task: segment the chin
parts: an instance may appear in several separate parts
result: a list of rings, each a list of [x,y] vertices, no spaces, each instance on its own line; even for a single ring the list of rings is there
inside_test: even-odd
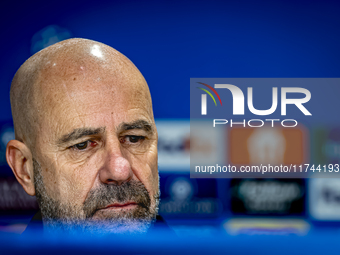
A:
[[[105,235],[108,234],[141,234],[146,233],[149,229],[153,221],[142,219],[144,220],[134,219],[126,219],[120,218],[122,219],[100,220],[92,220],[86,223],[83,230],[85,234]]]
[[[154,215],[150,215],[146,209],[145,210],[137,206],[138,207],[124,208],[108,208],[99,210],[90,218],[85,221],[84,232],[92,234],[108,234],[112,233],[116,234],[131,233],[129,234],[140,233],[146,233],[154,221],[155,219]]]

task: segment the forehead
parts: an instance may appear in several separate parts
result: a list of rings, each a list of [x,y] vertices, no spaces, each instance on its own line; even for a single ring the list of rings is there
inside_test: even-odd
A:
[[[117,126],[122,122],[132,121],[137,118],[143,118],[150,121],[153,121],[151,100],[146,82],[136,67],[131,63],[124,59],[115,64],[111,64],[108,62],[99,62],[95,59],[90,59],[86,61],[82,60],[78,61],[51,61],[47,63],[45,69],[40,73],[36,83],[36,91],[34,94],[34,101],[40,128],[50,130],[50,134],[58,135],[62,132],[68,131],[72,129],[86,126],[90,126],[94,127],[112,124]]]

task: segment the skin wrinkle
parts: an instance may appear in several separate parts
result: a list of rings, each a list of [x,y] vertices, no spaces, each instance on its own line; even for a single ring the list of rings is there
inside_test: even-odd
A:
[[[105,131],[105,127],[102,127],[98,128],[81,128],[75,129],[70,133],[64,135],[59,139],[58,140],[58,144],[62,144],[70,142],[68,141],[76,140],[83,136],[87,136],[97,134],[104,133]]]
[[[11,88],[11,103],[16,139],[23,142],[31,152],[33,157],[41,169],[41,182],[36,182],[44,185],[45,196],[41,196],[40,207],[45,205],[52,210],[54,204],[65,208],[68,213],[73,212],[76,216],[83,211],[83,205],[92,192],[103,184],[118,187],[124,183],[137,182],[144,186],[150,199],[151,218],[154,219],[158,207],[159,181],[157,161],[157,144],[158,136],[153,117],[151,98],[147,83],[133,63],[120,53],[108,46],[97,42],[83,39],[70,39],[51,46],[39,52],[26,61],[17,72],[13,80]],[[104,126],[106,131],[102,134],[87,135],[88,139],[94,139],[93,145],[83,151],[76,151],[67,147],[60,147],[57,142],[60,137],[78,128],[99,128]],[[135,144],[128,142],[121,144],[119,137],[128,135],[148,137]],[[115,218],[117,210],[104,213],[100,211],[93,213],[97,218],[101,215],[110,215]],[[92,51],[95,46],[102,53],[102,57],[94,56]],[[125,123],[131,123],[138,120],[135,126],[123,129]],[[44,222],[51,222],[47,212],[43,213]],[[127,219],[128,215],[142,215],[127,212],[122,219]],[[144,124],[147,130],[141,129]],[[70,142],[67,146],[75,145]],[[38,173],[35,168],[34,176]],[[61,223],[63,220],[59,214]],[[112,230],[112,226],[106,226]],[[71,220],[67,219],[65,224]],[[39,188],[35,186],[37,192]]]

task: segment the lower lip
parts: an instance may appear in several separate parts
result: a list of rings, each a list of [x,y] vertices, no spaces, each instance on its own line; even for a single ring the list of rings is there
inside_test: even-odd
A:
[[[116,206],[112,206],[102,209],[105,210],[120,210],[135,209],[137,206],[137,204],[126,204],[128,205]]]

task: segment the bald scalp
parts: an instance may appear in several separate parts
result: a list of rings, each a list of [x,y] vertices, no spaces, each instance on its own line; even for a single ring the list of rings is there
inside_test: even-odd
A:
[[[147,83],[142,75],[132,62],[122,54],[114,49],[104,44],[95,41],[84,39],[69,39],[50,46],[40,51],[28,59],[18,70],[15,75],[11,84],[10,95],[11,106],[16,140],[23,142],[32,150],[34,150],[36,137],[39,132],[41,119],[48,115],[49,109],[53,104],[48,103],[59,97],[54,95],[62,93],[63,87],[72,86],[72,82],[81,79],[82,85],[82,89],[93,86],[93,82],[99,74],[100,77],[115,77],[118,83],[113,85],[118,87],[124,85],[119,82],[121,79],[125,79],[124,87],[127,84],[138,84],[139,88],[131,88],[131,93],[139,93],[141,98],[150,106],[152,115],[152,111],[151,98]],[[58,104],[57,100],[54,104]]]

